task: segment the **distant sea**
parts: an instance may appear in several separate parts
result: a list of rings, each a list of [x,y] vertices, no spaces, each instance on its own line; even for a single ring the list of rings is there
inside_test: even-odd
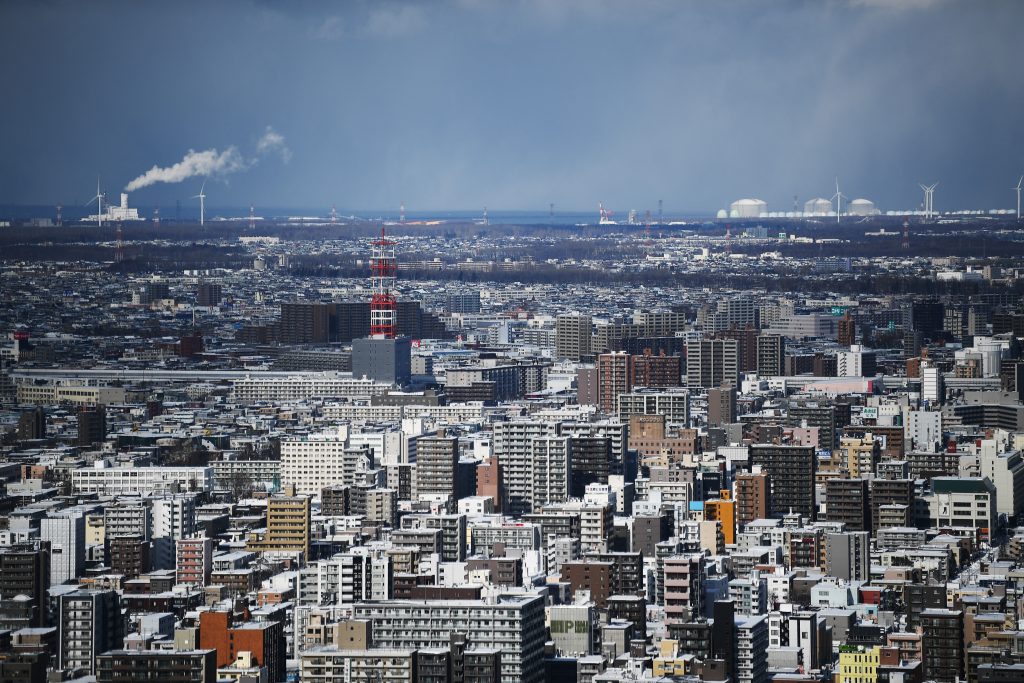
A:
[[[597,224],[599,219],[598,211],[555,211],[553,215],[548,211],[496,210],[487,212],[490,225],[553,225]],[[256,207],[255,214],[265,220],[281,220],[297,216],[329,220],[330,207]],[[447,210],[427,211],[410,211],[405,214],[406,221],[447,221],[464,223],[483,219],[482,211]],[[0,205],[0,220],[25,220],[37,218],[56,218],[56,207],[51,205]],[[338,208],[339,221],[348,221],[353,218],[373,222],[399,222],[398,210],[355,210]],[[199,208],[183,202],[179,205],[159,205],[161,221],[199,221]],[[206,211],[206,222],[215,222],[219,220],[248,220],[249,207],[208,207]],[[64,222],[74,222],[95,212],[95,207],[63,206],[62,213]],[[689,213],[684,215],[664,213],[663,222],[684,220],[688,222],[713,219],[713,214]],[[155,205],[131,205],[147,220],[153,217]],[[626,224],[628,212],[613,215],[613,220]],[[644,213],[638,211],[641,222]]]

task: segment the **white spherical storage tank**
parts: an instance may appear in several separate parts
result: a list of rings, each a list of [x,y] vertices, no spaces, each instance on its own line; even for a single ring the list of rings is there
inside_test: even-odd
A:
[[[804,206],[804,213],[807,215],[826,215],[833,211],[832,202],[827,199],[818,197],[807,201]]]
[[[851,215],[860,216],[871,216],[880,214],[873,201],[867,199],[859,198],[851,201],[847,206],[847,213]]]
[[[767,213],[767,203],[759,199],[744,198],[733,202],[730,206],[730,216],[734,216],[740,218],[757,218]]]

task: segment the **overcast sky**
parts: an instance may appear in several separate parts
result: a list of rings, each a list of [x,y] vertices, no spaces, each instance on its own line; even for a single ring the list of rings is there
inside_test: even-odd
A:
[[[938,209],[1011,207],[1024,160],[1023,2],[972,0],[735,0],[477,0],[306,2],[245,1],[182,2],[0,0],[0,203],[83,203],[93,194],[98,174],[109,197],[157,165],[150,177],[171,179],[209,171],[208,207],[249,205],[367,209],[478,209],[594,209],[599,201],[621,213],[636,208],[713,211],[740,197],[759,197],[778,211],[815,196],[832,197],[836,175],[846,196],[873,198],[882,209],[909,208],[922,202],[917,182],[941,182],[934,199]],[[199,192],[199,176],[176,183],[157,181],[132,192],[133,205],[167,204]],[[188,151],[212,151],[202,163],[181,163]]]

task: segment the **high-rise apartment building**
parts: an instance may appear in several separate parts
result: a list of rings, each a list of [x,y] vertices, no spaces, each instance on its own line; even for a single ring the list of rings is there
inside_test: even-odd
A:
[[[778,334],[762,334],[757,337],[757,374],[762,377],[781,376],[785,374],[785,338]]]
[[[737,386],[739,377],[738,341],[730,339],[705,339],[687,344],[687,386],[707,388],[725,385]]]
[[[442,434],[436,436],[419,437],[416,447],[415,488],[417,496],[431,496],[438,495],[447,496],[454,503],[456,495],[459,448],[457,437],[447,437]]]
[[[576,314],[569,315],[559,315],[556,319],[555,352],[557,358],[566,358],[577,361],[591,354],[592,317]]]
[[[375,645],[382,648],[406,649],[444,647],[454,633],[466,633],[467,651],[476,648],[500,648],[501,673],[499,683],[539,683],[544,680],[544,643],[547,637],[543,597],[526,594],[500,595],[494,603],[461,600],[441,601],[397,601],[358,603],[353,606],[353,618],[370,621]]]
[[[97,658],[100,654],[121,646],[124,630],[124,623],[121,613],[118,592],[111,590],[76,590],[61,595],[59,599],[59,649],[58,656],[59,666],[64,669],[80,669],[95,675]]]
[[[765,444],[751,446],[751,464],[761,467],[762,471],[768,474],[770,481],[770,513],[774,516],[781,516],[791,512],[796,512],[813,520],[816,515],[815,488],[815,476],[817,468],[817,458],[814,446],[801,446]]]
[[[311,531],[311,515],[310,498],[306,496],[272,496],[268,502],[266,533],[257,533],[250,536],[247,546],[251,551],[267,552],[302,553],[304,557],[309,558]]]

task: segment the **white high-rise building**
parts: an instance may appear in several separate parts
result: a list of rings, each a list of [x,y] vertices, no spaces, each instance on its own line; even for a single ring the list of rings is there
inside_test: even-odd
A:
[[[945,391],[944,378],[939,368],[931,364],[921,367],[922,393],[922,400],[933,406],[943,404],[945,399]]]
[[[569,496],[570,487],[571,439],[566,436],[548,436],[533,438],[533,509],[546,505],[565,502]]]
[[[155,569],[175,569],[176,544],[178,540],[192,536],[196,529],[196,513],[195,498],[192,494],[153,499],[151,508],[152,524],[152,564]]]
[[[372,470],[373,460],[370,448],[352,448],[344,434],[331,432],[281,440],[281,483],[294,485],[298,495],[318,495],[324,487],[338,484],[351,485],[355,483],[358,473]]]
[[[73,581],[85,571],[85,516],[80,510],[66,510],[44,518],[40,521],[40,539],[51,543],[50,564],[50,585],[54,586]]]
[[[521,514],[534,512],[534,462],[533,439],[547,436],[552,433],[552,425],[538,421],[519,420],[494,424],[493,430],[493,454],[501,466],[506,495],[504,503],[505,510],[511,514]]]

